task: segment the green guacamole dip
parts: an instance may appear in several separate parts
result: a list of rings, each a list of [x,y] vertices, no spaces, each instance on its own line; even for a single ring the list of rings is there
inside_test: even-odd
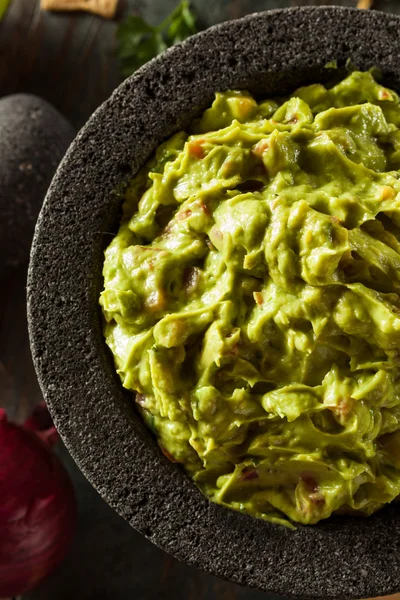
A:
[[[104,287],[100,301],[105,319],[104,333],[124,387],[134,392],[138,409],[168,459],[181,464],[203,493],[214,502],[273,522],[313,524],[336,513],[370,514],[400,495],[400,103],[397,94],[379,85],[370,73],[354,72],[330,90],[318,84],[297,89],[289,98],[259,102],[242,90],[217,93],[211,107],[185,132],[178,133],[159,147],[152,159],[127,186],[120,230],[105,252]]]

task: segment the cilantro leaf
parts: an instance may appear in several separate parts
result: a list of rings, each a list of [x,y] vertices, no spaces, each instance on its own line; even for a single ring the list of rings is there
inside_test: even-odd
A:
[[[140,18],[136,16],[129,16],[119,27],[117,31],[118,53],[122,75],[126,77],[131,74],[151,58],[166,49],[167,46],[160,32]]]
[[[171,21],[167,33],[167,41],[170,46],[180,42],[184,40],[191,35],[197,32],[197,30],[194,16],[190,9],[189,3],[187,1],[183,1],[171,15]]]
[[[191,35],[197,32],[195,17],[187,0],[183,0],[159,26],[152,26],[138,16],[128,16],[121,24],[117,30],[117,52],[122,76],[127,77],[149,60],[162,52],[168,47],[182,41]]]

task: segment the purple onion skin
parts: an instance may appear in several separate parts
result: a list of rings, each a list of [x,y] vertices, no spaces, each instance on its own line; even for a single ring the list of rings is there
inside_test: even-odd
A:
[[[31,417],[23,428],[7,421],[6,412],[0,408],[0,598],[16,596],[26,592],[36,586],[52,572],[62,560],[69,548],[75,532],[77,515],[75,496],[68,474],[56,455],[50,449],[57,436],[54,425],[47,423],[45,429],[40,427],[41,420]]]

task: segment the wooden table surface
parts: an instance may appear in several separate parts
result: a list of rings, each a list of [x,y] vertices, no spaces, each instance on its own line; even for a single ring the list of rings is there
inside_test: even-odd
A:
[[[120,600],[130,598],[137,600],[265,600],[268,596],[227,583],[182,564],[155,547],[132,529],[104,503],[79,471],[61,443],[59,452],[74,481],[79,503],[79,526],[74,545],[64,563],[52,577],[27,597],[31,600]],[[115,54],[115,21],[107,21],[85,13],[52,14],[40,11],[39,0],[11,0],[11,6],[0,28],[0,96],[18,92],[36,93],[53,104],[79,129],[99,104],[107,98],[120,81]],[[30,356],[25,313],[25,289],[26,267],[22,267],[0,284],[0,405],[5,406],[11,418],[21,422],[41,397]],[[202,27],[257,11],[288,6],[337,4],[355,6],[355,0],[332,2],[328,0],[192,0]],[[176,0],[125,0],[119,10],[118,17],[134,11],[153,23],[158,23],[176,4]],[[400,2],[396,0],[377,0],[374,7],[389,12],[400,13]]]

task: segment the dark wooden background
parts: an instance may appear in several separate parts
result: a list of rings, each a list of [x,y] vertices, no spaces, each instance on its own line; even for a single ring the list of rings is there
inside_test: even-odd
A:
[[[272,597],[222,581],[180,563],[157,548],[129,527],[98,495],[82,475],[63,446],[59,443],[58,452],[73,477],[79,503],[79,525],[73,548],[58,571],[25,599],[30,600],[264,600]],[[107,21],[85,13],[54,14],[40,11],[39,0],[11,0],[11,6],[0,28],[0,96],[18,92],[36,93],[53,104],[79,129],[98,105],[107,98],[120,81],[115,54],[115,21]],[[25,311],[25,287],[26,269],[25,265],[0,284],[0,405],[5,406],[12,420],[22,421],[41,397],[30,357]],[[202,27],[257,11],[288,6],[337,4],[355,6],[355,0],[336,2],[325,0],[192,0]],[[119,8],[118,18],[133,11],[155,24],[164,18],[176,5],[176,0],[124,0]],[[375,8],[400,14],[400,0],[375,1]]]

